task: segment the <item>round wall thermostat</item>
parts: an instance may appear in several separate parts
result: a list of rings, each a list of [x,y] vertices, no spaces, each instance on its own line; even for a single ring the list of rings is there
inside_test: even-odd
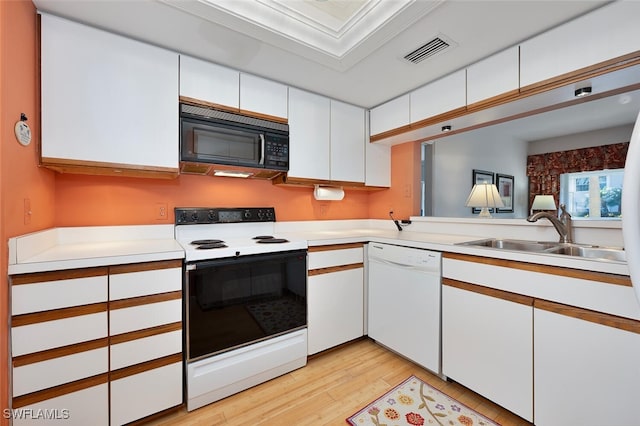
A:
[[[15,127],[15,134],[16,138],[21,145],[26,146],[30,144],[31,140],[31,131],[28,125],[25,121],[19,120],[21,121],[16,122]]]

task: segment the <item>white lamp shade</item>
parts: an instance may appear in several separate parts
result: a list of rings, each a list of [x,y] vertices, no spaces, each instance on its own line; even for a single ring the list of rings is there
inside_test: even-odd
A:
[[[556,210],[557,208],[554,199],[552,195],[536,195],[533,202],[531,209],[534,210]]]
[[[484,183],[475,184],[472,189],[466,202],[466,206],[469,207],[481,208],[480,217],[491,217],[488,208],[504,207],[504,205],[497,188],[494,184],[483,182]]]

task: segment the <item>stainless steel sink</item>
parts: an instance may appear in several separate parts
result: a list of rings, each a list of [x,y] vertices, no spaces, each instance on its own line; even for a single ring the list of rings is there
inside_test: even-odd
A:
[[[507,250],[553,254],[602,260],[620,261],[626,262],[626,254],[624,249],[611,247],[600,247],[592,245],[588,245],[572,243],[548,242],[540,242],[524,240],[510,239],[501,239],[489,238],[485,239],[459,243],[461,245],[475,246]]]
[[[495,239],[491,238],[489,239],[485,239],[461,243],[461,245],[469,245],[494,248],[509,250],[537,252],[543,252],[548,249],[559,247],[559,242],[539,242],[523,240],[507,239]]]
[[[623,249],[604,247],[593,247],[595,246],[588,247],[570,244],[571,245],[563,245],[546,251],[549,253],[554,254],[560,254],[587,258],[611,260],[616,261],[626,261],[626,253]]]

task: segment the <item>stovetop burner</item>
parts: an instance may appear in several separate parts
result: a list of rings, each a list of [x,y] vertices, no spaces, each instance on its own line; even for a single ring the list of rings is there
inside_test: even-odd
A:
[[[287,239],[270,237],[272,238],[270,238],[257,240],[257,243],[264,243],[262,244],[271,243],[276,244],[281,243],[285,243],[289,242]]]
[[[201,244],[197,245],[196,249],[203,250],[211,249],[224,248],[229,247],[223,242],[215,242],[217,243],[213,243]]]
[[[270,235],[265,235],[261,236],[256,236],[252,238],[255,240],[260,240],[273,239],[274,237]]]
[[[202,239],[200,240],[195,240],[191,242],[191,244],[196,245],[215,244],[224,243],[224,241],[219,239]]]

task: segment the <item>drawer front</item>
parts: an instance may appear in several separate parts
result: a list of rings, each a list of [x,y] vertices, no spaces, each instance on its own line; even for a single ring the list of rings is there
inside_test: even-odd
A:
[[[161,367],[138,374],[111,381],[111,425],[121,425],[178,405],[182,404],[182,363],[178,362]]]
[[[640,309],[634,295],[633,287],[618,285],[547,273],[535,272],[510,267],[496,266],[480,263],[451,259],[444,257],[442,266],[443,277],[551,301],[633,319],[640,319]]]
[[[178,330],[172,332],[160,334],[130,341],[117,344],[110,346],[110,357],[111,369],[113,370],[125,367],[166,356],[182,352],[182,331]]]
[[[107,301],[107,275],[99,276],[69,279],[35,283],[16,285],[12,285],[12,315],[17,315],[89,304]]]
[[[325,251],[309,252],[308,257],[308,269],[310,270],[330,267],[335,266],[354,264],[363,262],[363,247],[355,248],[332,250]]]
[[[114,274],[109,276],[110,283],[109,296],[110,300],[116,300],[181,290],[182,286],[182,268],[171,268],[169,269],[162,269]]]
[[[182,299],[178,299],[157,303],[153,303],[112,310],[110,313],[110,335],[116,335],[133,331],[181,321],[182,319]]]
[[[103,373],[108,372],[108,351],[106,347],[101,348],[25,365],[13,369],[13,397],[18,396],[55,386]]]
[[[16,327],[12,327],[12,356],[17,356],[96,339],[107,337],[108,333],[108,326],[107,311],[88,315],[84,315]]]
[[[36,415],[41,410],[45,410],[49,414],[54,413],[55,419],[52,423],[64,424],[64,426],[84,426],[88,425],[103,426],[108,425],[108,417],[109,413],[108,404],[108,384],[103,384],[49,399],[33,404],[21,407],[22,411],[32,410],[33,417],[15,418],[13,422],[13,426],[41,425],[45,424],[42,418],[37,418]]]

